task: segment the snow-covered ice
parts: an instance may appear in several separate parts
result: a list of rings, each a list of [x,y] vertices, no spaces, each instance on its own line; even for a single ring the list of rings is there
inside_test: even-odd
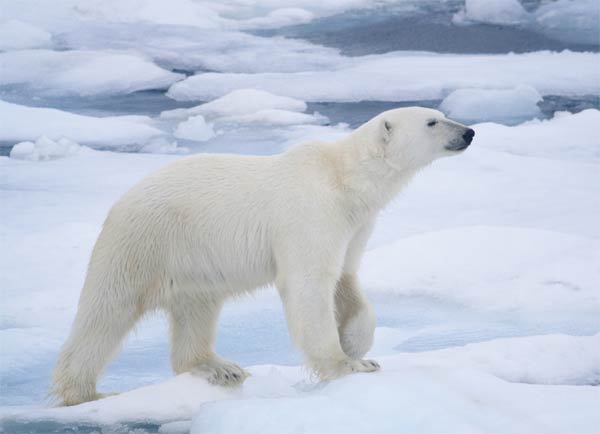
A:
[[[184,76],[162,69],[147,59],[133,54],[121,52],[81,50],[63,51],[41,50],[20,50],[0,53],[0,90],[17,90],[21,92],[55,96],[75,95],[84,96],[107,94],[129,93],[146,89],[158,89],[167,87]]]
[[[537,104],[542,101],[542,96],[533,88],[529,86],[521,86],[511,89],[458,89],[447,96],[441,103],[439,107],[448,117],[468,124],[477,122],[493,120],[505,123],[518,123],[523,119],[529,119],[541,116],[541,111]]]
[[[85,145],[101,147],[140,144],[162,135],[162,131],[151,125],[151,119],[143,116],[134,116],[96,117],[81,115],[50,108],[31,107],[0,101],[0,140],[16,142],[26,140],[36,140],[43,135],[53,140],[64,138],[70,139]]]
[[[596,53],[538,52],[522,54],[490,55],[433,55],[429,53],[392,53],[354,58],[350,66],[334,70],[290,73],[204,73],[189,77],[171,86],[167,95],[179,100],[209,100],[220,97],[237,89],[252,87],[280,95],[307,101],[355,101],[370,100],[393,101],[413,101],[444,98],[448,92],[456,89],[473,87],[482,88],[509,88],[525,85],[533,87],[541,94],[575,95],[598,94],[598,74],[600,70],[600,60]]]
[[[600,418],[595,410],[600,394],[596,386],[600,380],[598,371],[600,334],[587,337],[556,335],[506,339],[442,350],[381,357],[382,371],[374,374],[358,374],[320,385],[306,382],[304,374],[298,367],[258,366],[250,369],[251,376],[241,389],[225,389],[209,385],[206,381],[186,373],[158,385],[148,386],[116,396],[70,408],[40,410],[32,415],[8,410],[4,426],[27,428],[36,424],[83,423],[90,426],[116,430],[122,422],[153,424],[171,432],[187,432],[191,426],[191,433],[258,433],[332,432],[341,433],[390,432],[447,432],[452,433],[479,432],[594,433]],[[378,331],[377,338],[392,343],[394,338]],[[565,405],[570,410],[564,415]]]

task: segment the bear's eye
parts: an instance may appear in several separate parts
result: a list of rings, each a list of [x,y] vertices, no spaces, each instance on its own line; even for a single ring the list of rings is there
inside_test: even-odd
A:
[[[427,122],[427,126],[430,127],[432,127],[436,125],[437,124],[437,120],[431,120]]]

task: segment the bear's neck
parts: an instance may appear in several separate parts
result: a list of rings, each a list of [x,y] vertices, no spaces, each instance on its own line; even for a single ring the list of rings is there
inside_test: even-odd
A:
[[[402,189],[412,178],[419,169],[406,167],[392,166],[386,159],[384,154],[373,151],[374,147],[357,142],[351,139],[337,142],[334,149],[338,163],[336,168],[345,197],[357,217],[363,216],[367,218],[383,209]]]

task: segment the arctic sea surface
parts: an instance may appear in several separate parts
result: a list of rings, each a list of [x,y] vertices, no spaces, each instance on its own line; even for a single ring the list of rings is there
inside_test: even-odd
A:
[[[594,0],[445,0],[239,1],[161,0],[78,1],[0,0],[0,293],[0,433],[365,432],[422,432],[597,433],[600,423],[600,211],[600,4]],[[384,110],[415,105],[435,108],[476,130],[474,144],[462,155],[437,162],[421,173],[381,215],[361,268],[360,280],[377,314],[378,327],[371,357],[381,361],[382,371],[318,384],[301,368],[302,357],[290,343],[282,307],[273,287],[227,304],[221,317],[217,345],[218,354],[247,368],[253,374],[240,389],[221,389],[189,374],[173,377],[169,363],[168,324],[161,312],[146,318],[129,337],[99,383],[99,391],[120,394],[71,408],[54,408],[48,394],[51,371],[74,316],[91,249],[110,206],[139,179],[179,157],[202,152],[273,154],[306,140],[336,140]]]

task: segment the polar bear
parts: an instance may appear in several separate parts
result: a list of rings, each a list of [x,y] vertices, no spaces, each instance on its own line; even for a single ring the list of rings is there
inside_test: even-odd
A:
[[[242,368],[216,355],[214,345],[218,316],[226,298],[274,283],[282,300],[292,341],[303,351],[308,368],[322,379],[330,379],[355,372],[371,372],[380,368],[376,362],[362,359],[372,344],[376,316],[359,286],[357,275],[361,257],[379,211],[398,193],[414,174],[436,158],[461,152],[472,142],[474,131],[431,109],[413,107],[385,111],[337,142],[306,142],[274,156],[196,155],[181,159],[140,181],[112,207],[94,248],[70,336],[63,347],[54,370],[52,391],[64,406],[99,399],[95,381],[128,332],[146,312],[163,309],[170,320],[171,360],[174,373],[192,371],[219,385],[240,385],[248,375]]]

